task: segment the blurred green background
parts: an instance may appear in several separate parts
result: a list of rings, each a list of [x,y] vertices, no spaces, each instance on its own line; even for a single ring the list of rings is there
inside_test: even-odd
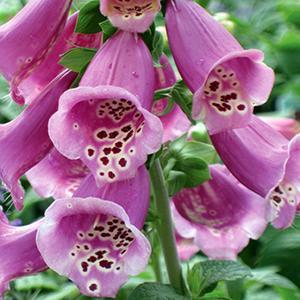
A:
[[[265,52],[265,61],[276,71],[276,82],[270,100],[264,105],[256,109],[258,113],[300,118],[300,0],[249,0],[245,1],[231,0],[218,0],[206,1],[197,0],[200,4],[205,5],[239,40],[245,48],[259,48]],[[246,249],[240,255],[240,259],[254,269],[252,278],[247,279],[242,282],[235,282],[233,288],[229,285],[219,284],[211,299],[217,299],[217,295],[225,296],[229,299],[260,300],[270,299],[295,300],[300,300],[300,219],[296,218],[295,224],[289,229],[284,231],[279,231],[269,228],[259,241],[252,241]],[[5,299],[55,300],[66,299],[91,299],[80,295],[77,289],[67,279],[57,276],[54,272],[48,271],[47,272],[14,281],[11,285],[11,291],[6,294]],[[10,220],[18,219],[21,224],[27,224],[40,217],[51,202],[51,199],[41,199],[35,194],[24,179],[23,183],[27,189],[26,206],[20,214],[13,209],[9,194],[5,192],[1,194],[2,189],[0,186],[0,200]],[[0,77],[0,123],[8,122],[20,113],[21,109],[11,101],[7,84],[4,79]],[[0,24],[4,23],[12,17],[27,2],[23,0],[0,0]],[[117,299],[126,299],[128,294],[136,285],[145,281],[155,281],[154,275],[150,264],[148,271],[131,280],[121,291]],[[86,1],[74,1],[74,10],[79,9]],[[147,225],[150,230],[152,225],[150,220]],[[200,253],[194,260],[198,260],[202,257]]]

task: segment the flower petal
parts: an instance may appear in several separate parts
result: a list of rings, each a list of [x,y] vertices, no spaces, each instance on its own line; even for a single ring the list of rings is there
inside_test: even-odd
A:
[[[11,192],[14,203],[17,209],[22,209],[23,205],[23,191],[18,181],[23,174],[36,164],[48,153],[52,146],[51,142],[48,135],[48,121],[51,115],[56,111],[58,104],[58,100],[61,94],[68,88],[75,77],[74,73],[64,72],[52,81],[42,93],[34,100],[32,104],[23,111],[17,118],[10,122],[0,126],[1,137],[0,140],[0,178]]]
[[[7,23],[0,27],[0,71],[5,78],[10,81],[12,90],[16,100],[20,104],[24,104],[22,97],[18,98],[19,93],[17,87],[22,80],[30,75],[35,67],[39,65],[52,48],[62,29],[66,21],[72,0],[31,0],[16,16]]]
[[[66,92],[61,96],[58,112],[51,117],[49,124],[49,134],[56,148],[65,156],[71,159],[81,159],[86,166],[90,169],[96,180],[98,185],[109,182],[113,182],[117,180],[123,180],[134,176],[138,167],[144,164],[147,159],[147,155],[158,151],[161,144],[161,138],[162,132],[161,123],[158,118],[142,108],[137,98],[126,90],[115,86],[99,86],[94,88],[90,87],[80,87]]]
[[[77,189],[89,173],[89,171],[85,165],[79,160],[71,160],[61,155],[54,147],[49,154],[41,161],[27,172],[26,176],[33,188],[40,196],[45,198],[52,197],[56,199],[72,197],[73,194]]]
[[[165,115],[161,115],[167,107],[168,103],[168,99],[161,99],[154,102],[152,109],[152,113],[153,113],[160,117],[163,127],[164,136],[163,137],[163,143],[173,140],[180,136],[188,131],[191,125],[188,119],[177,104],[174,105],[170,112]],[[161,66],[156,68],[156,90],[165,88],[173,86],[176,82],[176,77],[171,65],[166,55],[162,55],[159,62]]]
[[[204,120],[211,134],[227,129],[243,127],[249,122],[254,105],[262,104],[267,100],[274,82],[274,74],[272,70],[262,63],[263,56],[261,52],[256,50],[245,51],[229,32],[200,6],[191,0],[173,0],[168,2],[166,16],[166,26],[171,50],[180,73],[187,85],[195,95],[193,103],[193,118]]]
[[[38,230],[37,243],[39,249],[48,266],[60,274],[68,277],[78,285],[82,293],[94,297],[114,297],[122,284],[126,282],[129,275],[136,275],[145,269],[150,255],[150,245],[148,241],[136,227],[131,224],[127,215],[123,208],[115,203],[94,198],[73,198],[71,199],[61,199],[56,201],[47,209],[44,222]]]
[[[42,221],[38,221],[29,225],[19,227],[10,225],[3,211],[0,208],[0,250],[1,254],[0,267],[0,297],[8,287],[8,283],[12,280],[22,276],[24,276],[39,272],[47,268],[36,246],[36,242],[35,242],[37,230]]]
[[[17,93],[13,95],[15,99],[20,99],[16,102],[21,102],[30,103],[45,87],[48,83],[64,70],[63,66],[58,63],[61,58],[61,55],[73,48],[77,47],[94,48],[99,48],[101,43],[101,34],[85,34],[75,33],[75,26],[77,21],[78,13],[74,13],[69,19],[62,33],[57,40],[49,53],[39,65],[35,66],[32,74],[20,82]]]
[[[103,15],[107,16],[113,25],[125,31],[136,32],[143,32],[147,30],[150,26],[161,7],[159,0],[128,0],[124,1],[120,0],[100,0],[101,4],[100,8]]]
[[[174,215],[176,229],[181,236],[187,238],[194,238],[194,242],[204,253],[210,257],[220,259],[224,258],[229,259],[234,259],[239,251],[241,251],[248,243],[250,238],[256,239],[262,234],[265,229],[267,224],[266,218],[267,201],[263,198],[244,187],[232,176],[224,166],[218,165],[214,165],[210,167],[212,179],[197,187],[183,190],[173,197],[173,201],[176,208]]]

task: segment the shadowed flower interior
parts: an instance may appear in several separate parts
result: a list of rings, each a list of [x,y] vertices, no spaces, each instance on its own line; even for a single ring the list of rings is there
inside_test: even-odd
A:
[[[102,177],[109,181],[113,181],[118,179],[118,174],[127,171],[131,164],[131,160],[135,155],[136,150],[135,145],[135,141],[141,137],[145,123],[143,115],[138,110],[134,104],[130,100],[122,99],[106,99],[102,100],[92,99],[90,101],[77,104],[70,112],[74,121],[73,125],[74,135],[79,137],[87,131],[90,131],[90,136],[87,140],[87,144],[85,150],[85,160],[89,160],[91,164],[98,169],[97,176]]]
[[[108,16],[113,24],[121,29],[126,31],[139,32],[144,32],[151,24],[156,14],[160,9],[160,1],[154,0],[101,0],[101,10],[104,15]]]

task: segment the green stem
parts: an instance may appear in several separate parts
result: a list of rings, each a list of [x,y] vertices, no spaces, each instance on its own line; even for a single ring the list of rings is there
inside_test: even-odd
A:
[[[162,283],[163,281],[163,277],[161,268],[160,253],[159,249],[154,249],[154,252],[152,256],[152,264],[155,275],[157,282]]]
[[[156,205],[158,220],[157,228],[164,256],[168,274],[169,280],[172,286],[179,292],[183,294],[185,290],[181,271],[181,267],[178,256],[172,222],[170,207],[170,203],[161,165],[159,160],[157,158],[150,169],[150,173],[151,181],[153,188],[154,197]]]

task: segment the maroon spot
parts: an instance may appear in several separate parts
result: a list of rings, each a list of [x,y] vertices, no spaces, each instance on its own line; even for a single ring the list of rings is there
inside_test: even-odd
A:
[[[126,250],[123,250],[119,253],[124,254],[126,253]]]
[[[88,156],[91,157],[94,155],[95,151],[94,149],[88,148],[88,152],[87,150],[88,154]]]
[[[119,222],[119,220],[118,219],[114,219],[113,222],[114,224],[115,222],[115,224]]]
[[[89,246],[85,245],[84,244],[84,249],[87,250],[89,250]]]
[[[131,237],[127,237],[126,240],[129,242],[131,242],[135,239]]]
[[[100,176],[104,176],[105,175],[104,172],[100,172],[99,174]]]
[[[237,107],[237,109],[241,111],[245,110],[246,106],[243,104],[239,104]]]
[[[88,268],[88,263],[86,261],[82,261],[84,262],[81,262],[81,265],[83,272],[87,272]]]
[[[209,87],[211,91],[217,91],[217,90],[219,87],[220,83],[218,81],[214,81],[210,83]]]
[[[129,140],[133,135],[133,130],[131,130],[126,136],[123,140],[125,142]]]
[[[231,85],[236,86],[237,84],[237,82],[235,82]]]
[[[91,256],[86,260],[92,263],[96,262],[97,258],[95,256]]]
[[[95,226],[94,229],[95,231],[99,231],[100,232],[104,230],[105,228],[102,226]]]
[[[280,203],[282,199],[280,198],[282,197],[280,197],[276,195],[271,198],[277,203]]]
[[[98,131],[97,136],[99,139],[103,139],[107,137],[108,136],[106,131],[103,130],[99,132]]]
[[[112,264],[113,264],[113,261],[103,260],[99,262],[99,265],[104,268],[106,269],[110,269]]]
[[[109,163],[109,158],[107,157],[101,157],[100,160],[103,164],[104,165],[108,165]]]
[[[120,269],[119,265],[117,268],[116,266],[116,270],[120,270]]]
[[[76,248],[79,249],[80,249],[80,245],[76,245]]]
[[[109,227],[109,232],[112,232],[118,227],[115,225]]]
[[[110,233],[107,233],[105,232],[100,235],[103,237],[109,237],[110,235]]]
[[[120,224],[123,225],[126,223],[123,221],[121,221]]]
[[[225,73],[222,77],[222,78],[226,78],[227,76]]]
[[[131,129],[131,125],[129,125],[124,127],[120,130],[123,132],[125,132],[125,133],[130,131]]]
[[[89,238],[90,237],[94,237],[94,234],[92,233],[88,233]]]
[[[109,155],[110,154],[112,149],[109,147],[107,147],[103,149],[103,151],[105,155]]]
[[[280,194],[284,194],[283,193],[279,186],[278,186],[273,190],[276,192]]]
[[[121,167],[125,167],[127,163],[127,160],[124,158],[122,158],[119,160],[119,164]]]
[[[120,142],[118,142],[114,145],[119,148],[121,148],[123,145],[123,143],[119,141]]]
[[[121,149],[117,147],[113,147],[112,150],[113,153],[116,154],[120,153],[121,151]]]
[[[71,256],[75,256],[75,253],[73,252],[72,251]]]
[[[222,72],[222,69],[220,68],[218,69],[217,70],[218,73]]]
[[[97,290],[98,287],[97,284],[94,283],[90,285],[89,288],[92,292],[93,291]]]
[[[113,102],[112,100],[112,104],[116,105],[117,103],[118,102],[114,100]]]
[[[115,179],[115,174],[111,171],[109,171],[108,174],[109,178],[113,179],[114,177]]]
[[[83,233],[79,233],[80,238],[81,237],[84,237],[84,234]]]
[[[110,221],[106,223],[109,225],[113,225],[114,224]]]

